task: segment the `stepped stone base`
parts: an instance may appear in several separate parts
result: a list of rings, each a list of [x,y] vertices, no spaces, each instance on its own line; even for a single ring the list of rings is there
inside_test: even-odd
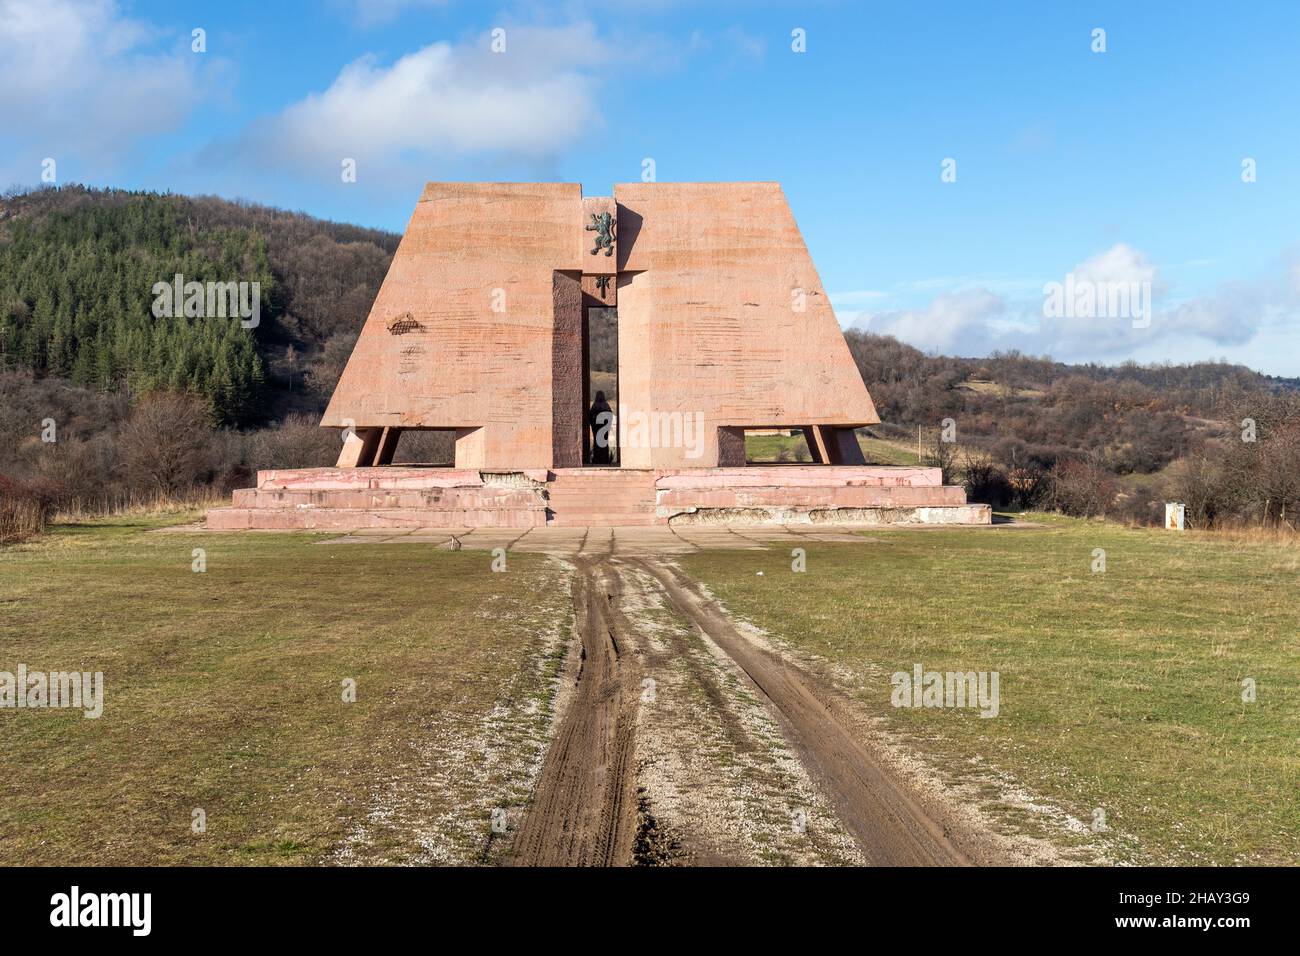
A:
[[[859,524],[869,526],[896,524],[990,524],[992,512],[987,505],[967,504],[963,488],[942,485],[939,469],[874,466],[778,465],[725,468],[670,469],[571,468],[493,472],[476,470],[409,467],[322,468],[259,471],[257,488],[236,490],[231,506],[208,511],[208,528],[218,530],[262,529],[455,528],[502,528],[667,525]]]

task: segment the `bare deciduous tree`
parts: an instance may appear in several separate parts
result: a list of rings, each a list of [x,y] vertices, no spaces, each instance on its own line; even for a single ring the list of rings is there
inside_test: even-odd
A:
[[[199,481],[211,466],[212,431],[207,407],[199,398],[187,393],[162,392],[148,395],[139,402],[119,434],[119,447],[123,466],[132,484],[137,487],[146,486],[164,495],[175,495],[189,488]]]

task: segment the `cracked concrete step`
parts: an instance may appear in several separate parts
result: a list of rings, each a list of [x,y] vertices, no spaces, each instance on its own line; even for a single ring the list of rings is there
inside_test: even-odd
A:
[[[545,507],[545,500],[540,489],[527,490],[505,487],[479,486],[475,487],[450,487],[402,490],[357,488],[345,489],[236,489],[232,496],[232,507],[274,509],[291,508],[378,509],[481,510],[492,509],[515,510],[537,510]]]
[[[215,530],[270,529],[292,529],[349,530],[361,528],[386,528],[401,529],[446,527],[451,528],[523,528],[545,526],[547,513],[541,509],[434,510],[426,508],[368,510],[328,508],[231,508],[210,509],[208,513],[208,527]]]

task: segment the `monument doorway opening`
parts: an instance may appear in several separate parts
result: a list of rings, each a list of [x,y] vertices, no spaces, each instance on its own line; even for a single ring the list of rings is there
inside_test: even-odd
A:
[[[584,465],[618,466],[619,458],[617,417],[618,411],[618,320],[616,307],[592,307],[586,309],[584,333],[584,407],[586,419],[584,429]]]

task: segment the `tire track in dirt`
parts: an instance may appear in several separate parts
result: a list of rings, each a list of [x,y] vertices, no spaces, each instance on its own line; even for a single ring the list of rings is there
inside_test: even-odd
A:
[[[786,740],[769,706],[738,667],[669,603],[662,584],[642,568],[622,565],[622,610],[640,640],[644,673],[655,680],[648,698],[643,696],[637,737],[638,789],[646,814],[655,813],[672,847],[668,854],[638,856],[638,862],[650,865],[722,866],[763,865],[861,865],[865,861]]]
[[[724,610],[702,594],[694,582],[677,569],[647,559],[630,559],[632,563],[651,574],[663,587],[670,605],[705,634],[745,672],[776,715],[782,732],[870,863],[876,865],[968,865],[992,861],[977,835],[966,834],[937,807],[928,807],[896,778],[837,714],[837,693],[785,659],[757,645],[740,633]]]
[[[638,702],[639,665],[631,652],[633,644],[617,605],[621,582],[608,561],[578,557],[574,588],[576,621],[581,637],[581,662],[574,693],[558,727],[539,776],[533,798],[514,842],[510,862],[522,866],[605,866],[632,864],[638,825],[638,809],[635,788],[634,744]]]

